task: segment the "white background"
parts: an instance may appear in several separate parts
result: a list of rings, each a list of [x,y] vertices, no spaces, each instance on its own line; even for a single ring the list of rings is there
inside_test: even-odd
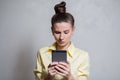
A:
[[[50,20],[54,12],[53,8],[55,4],[59,3],[61,0],[0,0],[0,80],[34,80],[33,70],[35,66],[36,62],[36,54],[38,49],[42,47],[48,46],[54,42],[54,38],[52,36],[50,28],[51,26]],[[73,36],[72,39],[73,43],[78,47],[89,52],[90,58],[90,80],[120,80],[120,41],[120,0],[66,0],[67,4],[67,11],[71,13],[75,17],[76,23],[75,21],[76,31]]]

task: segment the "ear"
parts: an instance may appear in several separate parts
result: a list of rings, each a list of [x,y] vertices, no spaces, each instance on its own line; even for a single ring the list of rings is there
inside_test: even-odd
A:
[[[75,30],[75,26],[73,26],[72,31],[72,36],[74,34]]]
[[[53,26],[51,26],[51,31],[53,36]]]

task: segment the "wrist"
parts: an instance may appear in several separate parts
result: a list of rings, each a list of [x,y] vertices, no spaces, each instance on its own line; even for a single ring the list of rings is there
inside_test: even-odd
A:
[[[53,80],[54,78],[54,76],[52,76],[49,74],[48,74],[45,80]]]
[[[68,80],[75,80],[75,79],[71,73],[68,75]]]

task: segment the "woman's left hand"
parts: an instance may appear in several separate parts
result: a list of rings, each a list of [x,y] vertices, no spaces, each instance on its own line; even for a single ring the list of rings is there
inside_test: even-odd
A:
[[[69,62],[59,62],[58,65],[55,66],[56,71],[57,69],[57,74],[59,74],[63,76],[69,80],[71,80],[72,77],[72,80],[74,80],[73,75],[72,76],[70,66]]]

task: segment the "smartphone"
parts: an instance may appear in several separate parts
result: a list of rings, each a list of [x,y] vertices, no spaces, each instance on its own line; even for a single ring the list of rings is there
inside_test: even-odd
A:
[[[52,50],[52,62],[55,62],[53,61],[58,62],[67,62],[67,55],[66,50]]]

